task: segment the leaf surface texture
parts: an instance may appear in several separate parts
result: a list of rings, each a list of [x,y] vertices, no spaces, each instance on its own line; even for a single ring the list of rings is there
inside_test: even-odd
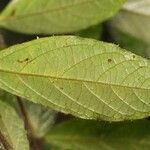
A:
[[[9,48],[0,52],[0,88],[33,101],[50,107],[58,111],[69,113],[82,118],[91,119],[101,119],[114,121],[143,118],[149,116],[150,112],[150,61],[134,54],[124,50],[115,45],[94,40],[81,38],[72,36],[57,36],[54,37],[39,39]]]

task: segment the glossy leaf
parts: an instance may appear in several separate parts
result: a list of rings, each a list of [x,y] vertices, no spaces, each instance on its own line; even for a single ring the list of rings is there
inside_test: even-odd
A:
[[[150,115],[150,61],[134,54],[124,50],[115,45],[94,40],[81,38],[72,36],[58,36],[54,37],[39,39],[26,43],[20,45],[14,46],[0,52],[0,88],[33,101],[50,107],[58,111],[72,114],[78,117],[89,119],[101,119],[115,121],[144,118]]]
[[[96,25],[96,24],[105,20],[113,16],[120,8],[125,1],[126,0],[68,0],[70,1],[62,0],[19,0],[17,1],[12,1],[2,13],[0,17],[0,25],[3,27],[13,30],[25,33],[31,33],[29,34],[36,33],[43,33],[47,34],[60,33],[67,33],[74,32],[79,30],[84,29],[92,25]]]
[[[3,145],[3,148],[11,150],[29,150],[29,144],[27,139],[26,132],[24,129],[24,125],[23,122],[16,113],[14,109],[6,103],[5,102],[0,100],[0,139],[1,143],[0,145]]]
[[[53,129],[46,137],[46,141],[52,145],[57,147],[58,149],[65,150],[97,150],[101,149],[102,150],[119,150],[117,149],[126,150],[149,150],[150,144],[149,142],[150,138],[150,122],[142,120],[134,122],[112,123],[108,123],[92,121],[80,120],[69,121],[56,126]]]
[[[150,28],[150,1],[148,0],[130,0],[124,5],[123,10],[119,13],[118,14],[113,21],[113,25],[123,32],[130,35],[134,37],[150,44],[150,32],[149,34]]]

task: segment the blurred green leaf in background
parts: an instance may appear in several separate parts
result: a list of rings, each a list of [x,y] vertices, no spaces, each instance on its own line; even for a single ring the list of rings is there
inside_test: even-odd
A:
[[[148,0],[129,0],[124,6],[122,9],[112,21],[111,26],[112,26],[111,33],[112,33],[115,40],[125,48],[129,49],[136,53],[145,57],[150,58],[150,14],[150,1]]]
[[[101,22],[113,16],[120,8],[125,1],[126,0],[68,0],[70,1],[62,0],[18,0],[16,1],[11,1],[9,5],[7,7],[2,13],[0,17],[0,26],[12,30],[25,33],[34,34],[39,34],[37,33],[46,34],[53,34],[68,33],[77,31],[83,29]]]
[[[52,144],[56,149],[67,150],[99,150],[120,150],[118,149],[125,150],[148,150],[150,146],[149,140],[150,138],[150,122],[145,120],[145,121],[140,120],[140,121],[131,122],[115,123],[110,123],[93,121],[81,120],[70,120],[72,121],[65,122],[55,126],[53,130],[46,136],[46,142]]]

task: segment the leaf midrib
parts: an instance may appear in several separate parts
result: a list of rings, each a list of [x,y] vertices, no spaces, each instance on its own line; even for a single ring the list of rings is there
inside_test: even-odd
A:
[[[98,81],[99,82],[90,80],[82,79],[69,78],[65,77],[60,77],[48,75],[37,74],[29,73],[18,72],[7,70],[0,69],[0,72],[12,74],[22,76],[28,76],[39,77],[48,78],[60,80],[68,80],[80,82],[84,82],[96,84],[101,84],[109,86],[116,86],[132,89],[150,90],[150,89],[146,88],[135,87],[131,86],[122,85],[110,83],[106,83]]]

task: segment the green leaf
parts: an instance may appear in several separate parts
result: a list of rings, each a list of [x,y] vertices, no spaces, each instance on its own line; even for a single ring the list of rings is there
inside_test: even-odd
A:
[[[0,50],[4,49],[5,47],[6,49],[6,45],[3,34],[2,35],[2,30],[0,28]]]
[[[12,93],[28,99],[36,103],[40,103],[62,112],[69,113],[82,118],[91,119],[101,119],[113,121],[144,118],[150,115],[150,61],[134,54],[126,51],[113,44],[106,43],[95,40],[81,38],[73,36],[57,36],[53,37],[39,39],[9,48],[0,52],[0,88],[1,88]]]
[[[39,138],[43,137],[46,133],[50,130],[54,123],[55,122],[56,112],[48,108],[46,108],[41,105],[33,103],[26,101],[28,102],[24,103],[24,106],[26,110],[26,114],[28,118],[29,122],[30,120],[30,125],[32,128],[32,130],[34,137]]]
[[[29,145],[24,127],[23,121],[19,118],[14,109],[6,103],[0,100],[0,139],[1,143],[5,149],[16,150],[29,150]]]
[[[100,40],[100,39],[102,35],[102,26],[103,25],[99,24],[95,26],[93,26],[85,30],[82,30],[76,33],[75,35],[81,36],[82,37],[95,39]]]
[[[113,23],[114,26],[121,31],[134,37],[141,40],[147,42],[149,45],[150,43],[150,32],[149,34],[150,28],[150,1],[148,0],[129,0],[124,6],[122,11],[114,18]]]
[[[5,91],[0,89],[0,100],[4,102],[9,104],[10,105],[18,112],[18,108],[19,110],[18,105],[18,104],[16,100],[16,96]]]
[[[12,1],[2,13],[0,17],[0,24],[1,26],[12,30],[31,34],[34,33],[43,33],[47,34],[62,33],[68,33],[77,31],[88,27],[94,25],[107,19],[115,15],[125,1],[126,0],[70,0],[69,1],[63,0],[29,0],[20,0],[16,1]]]
[[[150,122],[146,120],[142,120],[134,122],[111,123],[99,122],[93,121],[81,120],[75,121],[69,121],[58,125],[54,127],[52,131],[46,136],[46,141],[51,144],[61,149],[74,150],[100,150],[98,149],[105,150],[119,150],[117,149],[126,150],[134,150],[132,149],[141,150],[149,150],[150,146],[149,139],[150,141]]]

